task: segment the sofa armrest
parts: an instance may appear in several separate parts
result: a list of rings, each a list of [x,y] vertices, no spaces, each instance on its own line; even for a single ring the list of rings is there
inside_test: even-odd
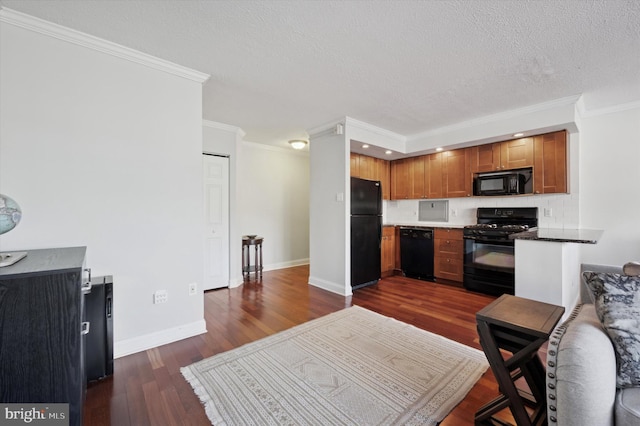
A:
[[[616,393],[616,360],[613,346],[596,315],[594,304],[583,304],[576,307],[568,319],[553,332],[550,338],[547,357],[547,406],[549,424],[562,426],[613,425]]]

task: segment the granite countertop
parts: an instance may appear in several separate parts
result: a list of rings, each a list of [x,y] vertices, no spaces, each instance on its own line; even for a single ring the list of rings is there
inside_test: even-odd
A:
[[[564,242],[573,243],[596,244],[603,234],[603,230],[579,229],[565,229],[543,228],[535,228],[528,231],[523,232],[510,235],[509,238],[512,239],[546,241],[563,243]]]
[[[383,226],[396,226],[416,228],[446,228],[463,229],[466,224],[452,224],[445,222],[415,222],[411,223],[407,222],[403,222],[401,223],[384,223]]]

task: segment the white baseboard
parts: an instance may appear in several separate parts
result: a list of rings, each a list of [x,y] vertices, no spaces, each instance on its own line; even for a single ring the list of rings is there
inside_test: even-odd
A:
[[[138,337],[121,341],[114,342],[114,359],[132,354],[191,337],[202,334],[207,332],[205,319],[180,326],[148,334]]]
[[[268,271],[288,268],[291,267],[304,265],[309,264],[309,258],[305,258],[307,259],[300,259],[284,262],[274,264],[264,265],[264,271]]]
[[[350,286],[347,289],[344,284],[336,283],[324,280],[317,277],[309,276],[309,284],[322,289],[344,296],[352,296],[352,290]]]
[[[287,268],[297,266],[305,265],[309,264],[309,258],[301,259],[284,262],[266,265],[265,264],[262,271],[269,271]],[[244,278],[241,276],[234,278],[230,279],[229,284],[229,288],[234,288],[239,286],[244,283]]]

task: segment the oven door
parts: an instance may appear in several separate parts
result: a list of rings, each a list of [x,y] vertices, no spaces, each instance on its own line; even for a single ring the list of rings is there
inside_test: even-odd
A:
[[[514,273],[515,267],[514,244],[513,240],[495,240],[476,237],[465,237],[464,278],[464,287],[471,290],[493,295],[514,294]]]

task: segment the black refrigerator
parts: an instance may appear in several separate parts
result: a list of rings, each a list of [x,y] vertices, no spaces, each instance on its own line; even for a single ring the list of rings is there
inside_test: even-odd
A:
[[[380,279],[381,269],[381,257],[382,209],[382,198],[380,182],[351,177],[351,287],[355,289],[374,284]]]

